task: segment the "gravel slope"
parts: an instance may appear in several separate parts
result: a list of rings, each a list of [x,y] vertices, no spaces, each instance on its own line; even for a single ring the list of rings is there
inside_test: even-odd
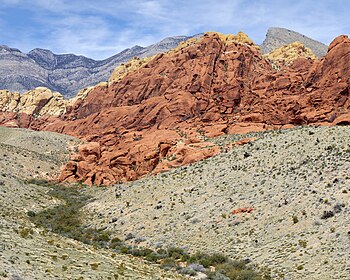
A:
[[[350,271],[350,209],[349,205],[350,183],[350,127],[306,127],[288,130],[259,133],[242,136],[228,136],[219,138],[215,141],[223,146],[244,137],[255,137],[255,141],[201,162],[127,184],[118,185],[107,190],[94,190],[94,196],[98,199],[85,207],[86,213],[91,217],[86,223],[93,227],[102,227],[114,231],[116,235],[128,239],[128,243],[156,247],[179,246],[194,251],[223,252],[234,258],[245,258],[271,269],[275,279],[349,279]]]

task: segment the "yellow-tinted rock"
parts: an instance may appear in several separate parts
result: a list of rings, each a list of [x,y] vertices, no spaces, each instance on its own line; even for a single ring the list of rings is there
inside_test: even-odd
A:
[[[292,44],[286,45],[271,52],[263,56],[270,61],[274,68],[279,68],[282,66],[288,66],[292,64],[295,59],[300,58],[305,58],[316,59],[316,57],[311,50],[303,45],[302,43],[298,42],[293,42]]]
[[[30,115],[34,113],[39,113],[40,109],[53,97],[53,95],[52,91],[46,88],[42,87],[38,87],[38,88],[29,91],[23,94],[20,99],[19,103],[17,107],[17,112],[22,113],[24,113]]]
[[[252,46],[258,48],[258,46],[250,39],[248,35],[241,31],[236,34],[238,35],[230,34],[224,34],[217,32],[208,32],[204,33],[207,35],[211,35],[215,34],[219,36],[220,40],[226,43],[226,45],[228,45],[234,43],[247,45]]]
[[[31,90],[27,92],[22,95],[16,92],[12,92],[4,90],[0,91],[0,111],[6,112],[23,113],[29,115],[33,115],[36,117],[44,116],[45,115],[58,116],[66,112],[66,108],[67,102],[60,93],[52,91],[44,87],[38,87],[38,88]]]
[[[200,38],[191,38],[187,40],[179,43],[179,44],[175,49],[171,50],[168,52],[169,54],[183,49],[192,45],[193,45],[198,42],[199,39],[200,41]]]
[[[20,94],[17,92],[12,92],[5,90],[0,90],[0,111],[12,111],[16,108],[17,108],[20,98]]]
[[[39,111],[38,115],[41,116],[48,115],[55,116],[59,116],[65,113],[66,111],[67,100],[65,100],[63,96],[59,93],[58,92],[54,92],[52,97],[51,98],[43,108]]]
[[[120,66],[116,67],[107,83],[113,83],[118,82],[121,80],[129,73],[137,70],[144,66],[155,57],[155,55],[150,57],[140,59],[142,58],[135,57],[128,62],[126,63],[121,64]]]
[[[251,46],[255,46],[255,43],[250,39],[248,35],[243,32],[238,32],[236,36],[234,37],[234,41],[236,41],[238,43],[246,44]]]

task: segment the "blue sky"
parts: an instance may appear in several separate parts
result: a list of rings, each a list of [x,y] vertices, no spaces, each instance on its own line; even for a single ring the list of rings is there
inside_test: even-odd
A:
[[[78,0],[0,0],[0,44],[18,48],[23,52],[27,52],[36,47],[49,49],[56,53],[71,53],[80,54],[97,59],[103,59],[115,54],[124,49],[136,45],[147,46],[168,36],[181,35],[191,35],[207,31],[217,31],[225,33],[236,33],[243,30],[257,43],[261,43],[264,39],[267,28],[272,26],[283,27],[299,32],[324,43],[329,44],[333,38],[341,34],[349,34],[350,26],[349,14],[350,8],[350,1],[346,0],[333,1],[317,0],[311,1],[307,0],[301,1],[292,0],[280,1],[273,0],[269,1],[213,0],[147,0],[143,1],[135,0],[116,1],[110,0],[88,0],[84,1]]]

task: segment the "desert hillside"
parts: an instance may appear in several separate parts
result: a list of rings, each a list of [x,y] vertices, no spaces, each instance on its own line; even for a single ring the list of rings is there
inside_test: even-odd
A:
[[[165,271],[138,258],[115,253],[111,250],[101,249],[80,242],[66,236],[52,233],[50,228],[36,227],[30,219],[35,214],[46,209],[58,207],[65,201],[54,196],[53,185],[46,185],[45,181],[56,175],[60,167],[68,158],[72,148],[76,147],[80,140],[60,134],[45,132],[36,132],[20,129],[0,128],[0,151],[1,155],[0,166],[0,200],[1,208],[0,231],[0,279],[121,279],[183,279],[181,275]],[[69,196],[75,193],[62,189],[63,198],[66,191]]]
[[[51,185],[40,179],[49,177],[64,159],[59,156],[69,153],[70,148],[79,143],[76,139],[56,134],[3,128],[1,135],[2,170],[1,179],[1,204],[3,208],[0,231],[2,248],[0,272],[3,279],[55,279],[68,276],[83,279],[108,279],[117,275],[123,279],[180,279],[192,276],[203,280],[205,268],[200,264],[176,269],[184,275],[174,273],[174,263],[167,264],[168,272],[153,264],[131,256],[142,254],[134,248],[151,248],[155,253],[177,247],[177,258],[184,258],[183,252],[195,255],[197,251],[212,254],[222,253],[235,260],[243,260],[250,265],[271,272],[272,279],[348,279],[349,225],[349,178],[348,174],[350,151],[348,127],[332,127],[298,127],[293,129],[216,137],[211,141],[227,151],[217,156],[183,167],[128,183],[115,185],[107,188],[82,187]],[[59,218],[67,205],[79,204],[84,200],[79,223],[62,229],[51,221],[62,222]],[[65,221],[75,221],[69,212],[65,212]],[[234,144],[246,138],[251,139],[239,147]],[[93,243],[85,241],[89,234],[95,234]],[[221,279],[215,273],[208,279]],[[112,239],[122,243],[113,245]],[[151,259],[160,257],[159,252]]]
[[[248,134],[243,136],[226,136],[217,138],[213,141],[223,147],[234,143],[244,137],[251,137],[253,141],[206,160],[154,176],[150,176],[128,184],[118,185],[100,192],[98,199],[84,208],[93,218],[87,223],[91,226],[105,227],[123,237],[128,237],[130,243],[158,247],[175,244],[191,251],[223,252],[233,258],[249,259],[272,270],[273,279],[348,279],[349,273],[350,233],[349,177],[350,157],[349,127],[299,127],[292,129]]]

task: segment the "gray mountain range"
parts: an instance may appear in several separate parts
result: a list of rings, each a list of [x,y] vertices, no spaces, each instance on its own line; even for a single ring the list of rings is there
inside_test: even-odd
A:
[[[169,37],[159,42],[147,47],[135,46],[104,60],[94,60],[83,56],[79,56],[72,54],[66,54],[58,55],[53,53],[49,50],[41,49],[35,49],[26,54],[17,49],[2,45],[0,48],[0,89],[6,89],[11,91],[24,92],[39,86],[43,86],[55,91],[62,93],[65,97],[69,98],[73,96],[80,90],[86,87],[97,84],[102,81],[107,81],[115,67],[135,57],[147,57],[158,53],[165,52],[176,47],[179,43],[188,39],[199,35],[193,36],[181,36]]]
[[[26,54],[17,49],[2,45],[0,48],[0,89],[6,89],[11,91],[24,92],[37,87],[42,86],[61,93],[67,98],[73,97],[78,91],[89,86],[95,85],[102,81],[107,81],[114,69],[119,65],[128,61],[135,56],[140,57],[147,57],[158,53],[165,52],[175,47],[181,42],[193,37],[198,37],[203,34],[198,34],[194,36],[181,36],[169,37],[159,42],[147,47],[135,46],[104,60],[94,60],[83,56],[79,56],[72,54],[62,54],[58,55],[53,53],[49,50],[41,49],[35,49]],[[327,50],[327,46],[301,34],[284,28],[270,28],[267,33],[266,38],[261,46],[263,54],[283,45],[291,43],[295,41],[299,41],[312,49],[317,56],[323,56]]]

